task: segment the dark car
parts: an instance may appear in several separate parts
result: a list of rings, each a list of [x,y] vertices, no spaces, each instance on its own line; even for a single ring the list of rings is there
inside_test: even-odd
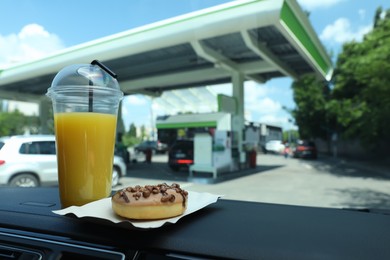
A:
[[[298,143],[294,151],[293,156],[296,158],[305,158],[316,159],[317,157],[317,149],[315,144],[313,141],[301,140],[303,141],[298,141]]]
[[[175,171],[177,171],[181,169],[182,168],[188,168],[194,161],[194,145],[193,140],[176,140],[170,148],[169,150],[168,157],[168,164],[171,169]]]
[[[159,141],[153,141],[147,140],[149,141],[144,141],[142,142],[138,145],[134,147],[135,152],[144,152],[148,150],[152,150],[153,153],[165,153],[168,149],[168,145]]]

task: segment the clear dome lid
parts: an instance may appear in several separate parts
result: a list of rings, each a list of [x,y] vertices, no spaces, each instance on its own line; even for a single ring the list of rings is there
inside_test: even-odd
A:
[[[92,89],[109,91],[113,95],[118,95],[119,100],[123,97],[123,93],[120,89],[117,79],[117,75],[99,61],[95,60],[88,64],[76,64],[68,66],[59,71],[53,80],[51,86],[48,90],[47,95],[52,98],[54,98],[55,94],[67,92],[72,91],[70,92],[78,91],[82,92],[85,91],[89,91]]]
[[[114,73],[104,65],[98,61],[94,60],[91,64],[77,64],[68,66],[59,71],[53,80],[51,85],[46,94],[53,101],[53,108],[55,113],[66,112],[90,112],[116,114],[120,102],[123,97],[123,93],[120,89],[119,85],[116,79],[116,74]]]

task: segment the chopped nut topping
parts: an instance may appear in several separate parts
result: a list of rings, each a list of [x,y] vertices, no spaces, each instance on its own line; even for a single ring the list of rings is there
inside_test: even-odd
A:
[[[150,195],[151,194],[149,190],[144,190],[146,191],[142,191],[144,192],[142,193],[144,198],[148,198]]]
[[[147,198],[153,195],[160,194],[162,195],[161,202],[169,202],[173,203],[176,199],[176,195],[167,193],[168,190],[173,190],[179,194],[183,197],[183,205],[185,204],[185,200],[188,195],[188,192],[180,188],[180,184],[174,183],[170,186],[165,183],[156,185],[147,185],[143,187],[137,185],[134,187],[128,187],[120,191],[118,191],[119,197],[123,197],[126,203],[130,203],[129,197],[127,196],[126,192],[132,193],[131,195],[135,200],[139,200],[142,197]]]

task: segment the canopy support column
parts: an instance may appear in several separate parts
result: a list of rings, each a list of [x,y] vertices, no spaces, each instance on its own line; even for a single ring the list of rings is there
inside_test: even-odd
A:
[[[245,123],[244,120],[244,75],[241,73],[236,71],[232,73],[232,95],[237,101],[236,113],[232,116],[232,129],[236,137],[239,155],[240,163],[244,163],[246,159],[243,144],[244,142],[243,137]]]
[[[44,134],[48,134],[50,133],[49,126],[50,122],[52,122],[54,121],[49,118],[51,116],[49,112],[52,108],[52,105],[50,101],[47,97],[44,97],[40,99],[39,104],[39,116],[40,126],[39,133]]]

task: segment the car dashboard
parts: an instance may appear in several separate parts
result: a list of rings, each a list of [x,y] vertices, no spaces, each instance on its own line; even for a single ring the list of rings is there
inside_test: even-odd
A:
[[[176,223],[153,229],[129,229],[109,222],[93,221],[93,219],[57,215],[51,212],[60,208],[59,204],[58,189],[54,187],[44,187],[40,188],[1,188],[0,193],[0,259],[216,259],[220,258],[229,259],[390,259],[390,248],[387,243],[390,239],[390,215],[349,210],[295,206],[228,200],[223,199],[181,219]]]

